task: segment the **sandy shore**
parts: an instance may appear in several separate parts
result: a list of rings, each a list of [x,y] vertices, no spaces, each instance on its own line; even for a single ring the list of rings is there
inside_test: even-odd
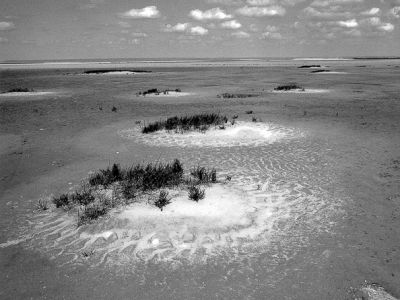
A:
[[[29,71],[1,76],[6,84],[16,78],[33,81],[43,91],[73,86],[71,94],[63,98],[49,97],[17,97],[0,102],[0,111],[0,180],[0,267],[0,298],[99,298],[125,299],[137,294],[144,299],[165,298],[166,293],[175,299],[203,298],[258,299],[285,299],[354,299],[363,295],[372,299],[376,293],[364,283],[377,283],[393,296],[399,298],[400,256],[399,154],[400,108],[398,96],[398,69],[373,63],[359,70],[352,63],[337,68],[353,74],[352,82],[340,76],[314,76],[311,83],[309,72],[299,72],[296,65],[279,69],[282,83],[288,78],[304,86],[316,86],[332,92],[288,95],[284,93],[262,93],[260,97],[241,99],[216,99],[216,95],[226,91],[252,92],[271,91],[276,84],[277,69],[234,68],[193,71],[183,79],[179,69],[166,72],[143,88],[144,81],[133,82],[129,76],[120,76],[112,85],[106,76],[66,76],[47,70],[42,79]],[[187,201],[186,194],[178,194],[164,215],[153,207],[135,205],[115,209],[109,216],[85,227],[76,228],[76,216],[52,207],[48,212],[35,211],[36,200],[74,191],[90,173],[115,161],[127,166],[137,163],[171,160],[178,157],[188,168],[199,164],[216,167],[220,178],[232,177],[230,182],[206,189],[208,199],[197,206]],[[164,131],[144,138],[139,134],[140,124],[175,115],[187,115],[200,112],[219,112],[231,116],[238,115],[237,124],[225,131],[171,136]],[[145,101],[139,97],[122,97],[153,86],[175,86],[179,77],[182,90],[203,91],[176,101],[161,97],[155,101]]]

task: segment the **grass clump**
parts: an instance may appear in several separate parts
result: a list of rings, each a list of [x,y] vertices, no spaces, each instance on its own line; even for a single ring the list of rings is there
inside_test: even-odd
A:
[[[146,134],[165,129],[166,130],[184,131],[195,130],[203,131],[208,129],[212,125],[216,126],[225,124],[229,119],[225,116],[220,116],[222,115],[212,113],[208,114],[205,113],[196,115],[180,117],[177,116],[171,117],[163,121],[158,121],[147,125],[142,128],[142,133]]]
[[[49,209],[49,205],[47,200],[45,199],[39,199],[36,205],[36,209],[41,211],[45,211]]]
[[[205,195],[205,190],[195,185],[193,185],[189,187],[188,195],[189,199],[193,200],[193,201],[197,202],[200,200],[204,199]]]
[[[155,206],[157,206],[162,211],[163,209],[166,205],[170,204],[171,200],[168,197],[169,193],[167,191],[161,190],[158,196],[158,199],[154,202]]]
[[[210,170],[204,167],[196,166],[198,167],[194,167],[190,172],[190,174],[200,182],[203,183],[216,183],[217,181],[217,176],[216,171],[214,168]]]
[[[300,86],[295,83],[291,83],[289,84],[279,85],[279,86],[274,88],[275,91],[285,91],[296,90],[300,90],[304,91],[304,88]]]
[[[78,227],[107,214],[111,209],[120,205],[126,205],[131,203],[144,196],[153,195],[157,192],[157,199],[152,203],[161,210],[171,202],[167,189],[178,187],[189,187],[189,198],[196,201],[204,198],[204,190],[199,187],[200,185],[217,182],[217,173],[215,169],[209,169],[198,166],[190,170],[190,175],[184,176],[184,169],[182,163],[177,159],[166,163],[156,163],[140,164],[134,165],[128,168],[122,168],[119,164],[115,164],[105,169],[101,169],[89,177],[88,182],[84,184],[82,188],[71,194],[63,194],[56,198],[52,199],[57,208],[62,207],[70,210],[75,208],[78,213]]]
[[[10,89],[4,93],[19,93],[23,92],[21,93],[28,92],[34,92],[34,90],[33,89],[18,87],[16,88],[14,88]]]
[[[181,92],[181,89],[177,88],[176,89],[172,89],[158,90],[157,88],[153,88],[142,92],[138,92],[137,95],[139,96],[154,95],[158,95],[162,94],[166,95],[170,92],[174,92],[179,93]]]
[[[252,94],[234,93],[223,93],[216,96],[219,98],[227,99],[236,98],[245,98],[256,97],[259,95]]]
[[[57,208],[65,206],[68,206],[70,203],[69,195],[67,194],[63,194],[58,197],[53,198],[53,202],[56,206]]]

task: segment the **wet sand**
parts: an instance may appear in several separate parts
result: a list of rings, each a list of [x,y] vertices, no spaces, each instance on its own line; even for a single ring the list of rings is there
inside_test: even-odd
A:
[[[154,69],[152,74],[129,76],[78,76],[78,70],[66,70],[2,71],[2,83],[6,86],[18,78],[38,90],[62,89],[67,91],[64,97],[47,96],[42,99],[1,99],[1,125],[0,228],[1,299],[28,298],[75,298],[206,299],[226,298],[237,299],[353,299],[362,294],[361,286],[366,282],[380,284],[395,297],[400,298],[400,231],[400,153],[400,135],[399,68],[376,62],[362,69],[342,61],[337,68],[348,73],[341,76],[311,76],[307,70],[298,70],[297,66],[249,68]],[[42,213],[34,211],[37,199],[74,190],[90,172],[116,162],[127,164],[179,158],[188,167],[198,164],[215,166],[220,177],[231,176],[233,180],[222,187],[247,202],[233,201],[240,215],[232,215],[231,223],[207,228],[189,218],[190,229],[178,222],[161,220],[158,225],[168,224],[167,231],[149,224],[141,232],[153,234],[147,238],[138,234],[141,221],[135,225],[128,210],[115,213],[86,227],[77,229],[73,221],[75,217],[56,209]],[[218,135],[193,136],[156,134],[147,138],[139,135],[137,121],[152,121],[167,116],[217,111],[229,116],[238,115],[238,130]],[[165,88],[175,86],[178,80],[184,92],[194,93],[189,97],[142,98],[134,96],[137,91],[154,87]],[[308,89],[330,89],[329,94],[269,93],[275,85],[295,81]],[[261,92],[261,97],[241,99],[220,99],[215,96],[224,92]],[[181,242],[193,251],[177,251]],[[85,247],[89,234],[96,247]],[[94,254],[86,257],[81,253],[94,248]],[[179,228],[180,236],[170,236],[174,229]],[[250,122],[254,116],[261,122]]]

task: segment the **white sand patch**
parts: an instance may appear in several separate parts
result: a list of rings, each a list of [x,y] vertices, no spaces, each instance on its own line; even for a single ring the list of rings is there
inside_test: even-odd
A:
[[[323,72],[316,72],[311,74],[348,74],[347,72],[335,71],[325,71]]]
[[[28,239],[26,238],[20,238],[22,239],[11,240],[4,243],[1,243],[0,245],[0,249],[3,248],[4,248],[16,245],[26,241]]]
[[[364,299],[373,300],[399,300],[388,293],[381,287],[370,285],[368,285],[360,289],[365,295],[363,296],[367,298]]]
[[[193,93],[185,92],[167,91],[168,92],[153,93],[145,95],[139,95],[139,97],[176,97],[191,96],[195,94]]]
[[[94,73],[84,74],[87,75],[96,75],[100,76],[112,75],[131,75],[142,74],[146,74],[146,72],[142,72],[124,71],[112,71],[108,72],[104,72]]]
[[[139,127],[131,129],[121,130],[118,134],[125,138],[132,139],[150,145],[161,146],[200,147],[220,147],[243,146],[250,146],[273,143],[283,138],[290,136],[294,134],[301,135],[300,133],[295,133],[293,129],[280,127],[269,124],[238,121],[234,126],[227,126],[226,129],[211,128],[205,132],[191,131],[182,133],[170,132],[164,130],[148,134],[142,134]]]
[[[329,93],[330,91],[326,89],[293,89],[291,90],[286,90],[288,91],[282,90],[273,90],[270,92],[276,93],[293,94],[306,94],[323,93]]]
[[[0,96],[10,96],[14,97],[19,96],[25,96],[23,97],[30,96],[43,96],[52,95],[56,93],[54,92],[48,92],[41,91],[43,92],[16,92],[4,93],[0,93]]]

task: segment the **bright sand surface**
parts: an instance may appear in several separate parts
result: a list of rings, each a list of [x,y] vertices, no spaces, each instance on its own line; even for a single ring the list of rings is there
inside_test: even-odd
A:
[[[0,298],[130,299],[135,296],[141,299],[345,299],[391,299],[384,292],[367,284],[376,282],[394,297],[399,298],[400,191],[398,183],[400,179],[400,139],[399,62],[391,61],[331,61],[329,66],[350,74],[345,76],[312,76],[297,67],[305,62],[297,61],[248,67],[257,61],[241,61],[241,67],[219,68],[226,63],[191,63],[182,68],[149,68],[153,75],[117,76],[82,76],[81,68],[57,70],[47,65],[43,70],[10,70],[3,72],[0,80],[5,90],[22,81],[36,90],[67,90],[65,96],[3,97],[0,106],[0,204]],[[48,211],[38,212],[35,208],[38,199],[45,199],[76,190],[89,173],[116,162],[126,166],[146,162],[169,161],[180,158],[186,170],[198,165],[216,168],[220,183],[206,187],[206,198],[198,203],[188,200],[186,190],[170,189],[171,203],[162,212],[145,200],[112,210],[108,215],[88,225],[77,227],[77,214],[50,206]],[[200,112],[218,112],[229,117],[238,115],[235,124],[223,130],[211,128],[207,133],[191,132],[183,134],[163,131],[147,135],[140,134],[140,125],[175,115],[188,115]],[[190,97],[136,98],[136,92],[152,88],[164,89],[174,87],[193,93]],[[296,82],[307,89],[329,90],[329,93],[271,93],[274,87],[285,82]],[[220,99],[216,95],[226,93],[258,93],[259,97],[240,99]],[[113,192],[110,188],[104,195],[112,198]]]

